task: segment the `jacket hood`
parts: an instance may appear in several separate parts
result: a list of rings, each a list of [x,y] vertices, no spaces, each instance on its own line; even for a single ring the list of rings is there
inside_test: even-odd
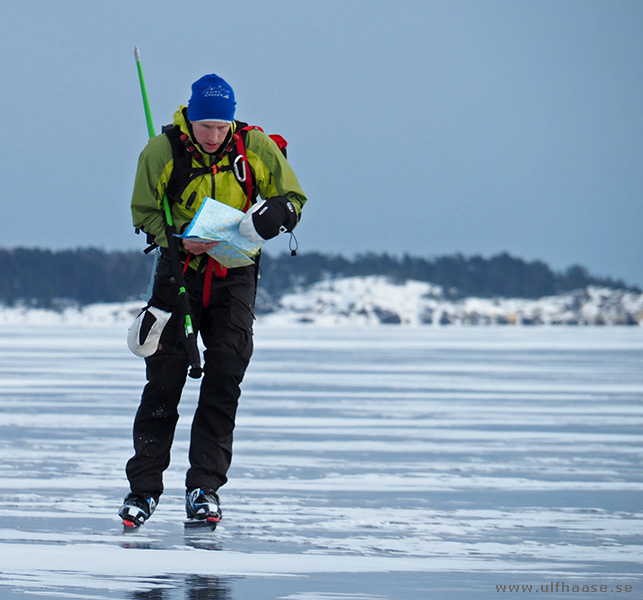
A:
[[[175,125],[179,126],[182,132],[190,135],[191,133],[188,120],[187,119],[187,106],[180,106],[176,112],[174,113],[173,122]]]

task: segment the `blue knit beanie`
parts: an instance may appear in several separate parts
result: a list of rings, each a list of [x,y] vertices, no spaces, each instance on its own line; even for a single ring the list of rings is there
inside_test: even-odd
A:
[[[236,104],[233,90],[227,82],[215,74],[210,74],[202,77],[192,84],[192,94],[188,104],[188,121],[214,121],[233,122]]]

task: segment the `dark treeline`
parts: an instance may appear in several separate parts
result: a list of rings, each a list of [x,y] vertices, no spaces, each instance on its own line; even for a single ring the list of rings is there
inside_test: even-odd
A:
[[[396,257],[386,254],[363,254],[351,259],[318,253],[302,253],[293,258],[289,255],[274,256],[264,253],[261,260],[261,289],[263,297],[277,298],[282,294],[326,278],[352,276],[383,275],[399,281],[412,280],[426,281],[442,286],[448,296],[455,299],[468,296],[537,298],[595,285],[618,289],[640,290],[621,281],[592,276],[583,266],[573,266],[558,274],[541,261],[527,262],[504,253],[488,258],[477,256],[466,257],[460,254],[430,258],[408,256]],[[57,251],[22,249],[0,249],[0,303],[7,305],[24,304],[42,307],[55,307],[71,303],[82,304],[135,300],[146,290],[152,268],[152,256],[137,252],[110,252],[94,249],[84,249]]]
[[[152,266],[152,258],[140,252],[107,252],[95,249],[84,249],[56,251],[25,249],[0,249],[0,304],[12,305],[21,304],[50,308],[72,303],[81,305],[102,302],[118,302],[137,298],[146,289]]]
[[[486,259],[480,256],[466,257],[460,254],[430,258],[423,258],[406,255],[400,258],[385,254],[364,254],[352,259],[315,253],[298,255],[295,259],[286,255],[278,258],[262,257],[263,286],[267,292],[275,295],[283,291],[284,282],[288,282],[289,288],[310,284],[328,277],[378,275],[384,275],[399,281],[411,280],[426,281],[442,286],[447,296],[455,299],[469,296],[538,298],[595,285],[616,289],[627,289],[639,291],[636,287],[626,285],[622,280],[591,276],[583,266],[573,266],[560,273],[554,272],[542,261],[527,262],[504,253]]]

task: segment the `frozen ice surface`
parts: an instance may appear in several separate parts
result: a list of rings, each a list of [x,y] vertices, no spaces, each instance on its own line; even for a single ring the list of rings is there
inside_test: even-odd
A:
[[[216,532],[183,532],[183,486],[189,430],[199,382],[188,380],[164,495],[153,518],[135,534],[123,534],[116,512],[127,490],[123,467],[131,452],[131,426],[144,380],[144,362],[127,351],[124,325],[74,327],[72,322],[48,326],[5,324],[0,332],[0,597],[177,600],[405,600],[495,598],[504,594],[496,586],[529,585],[544,598],[643,598],[643,479],[641,470],[643,407],[643,328],[607,328],[400,328],[256,327],[256,352],[243,385],[230,483],[221,490],[224,518]]]

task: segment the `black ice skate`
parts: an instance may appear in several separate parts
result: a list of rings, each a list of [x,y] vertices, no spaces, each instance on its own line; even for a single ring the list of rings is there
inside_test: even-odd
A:
[[[188,519],[185,526],[209,526],[214,529],[222,517],[219,498],[215,492],[207,488],[195,488],[186,492],[186,511]]]
[[[153,513],[158,503],[158,497],[152,494],[133,492],[127,495],[120,509],[118,515],[122,518],[124,527],[129,528],[136,528],[142,525]]]

